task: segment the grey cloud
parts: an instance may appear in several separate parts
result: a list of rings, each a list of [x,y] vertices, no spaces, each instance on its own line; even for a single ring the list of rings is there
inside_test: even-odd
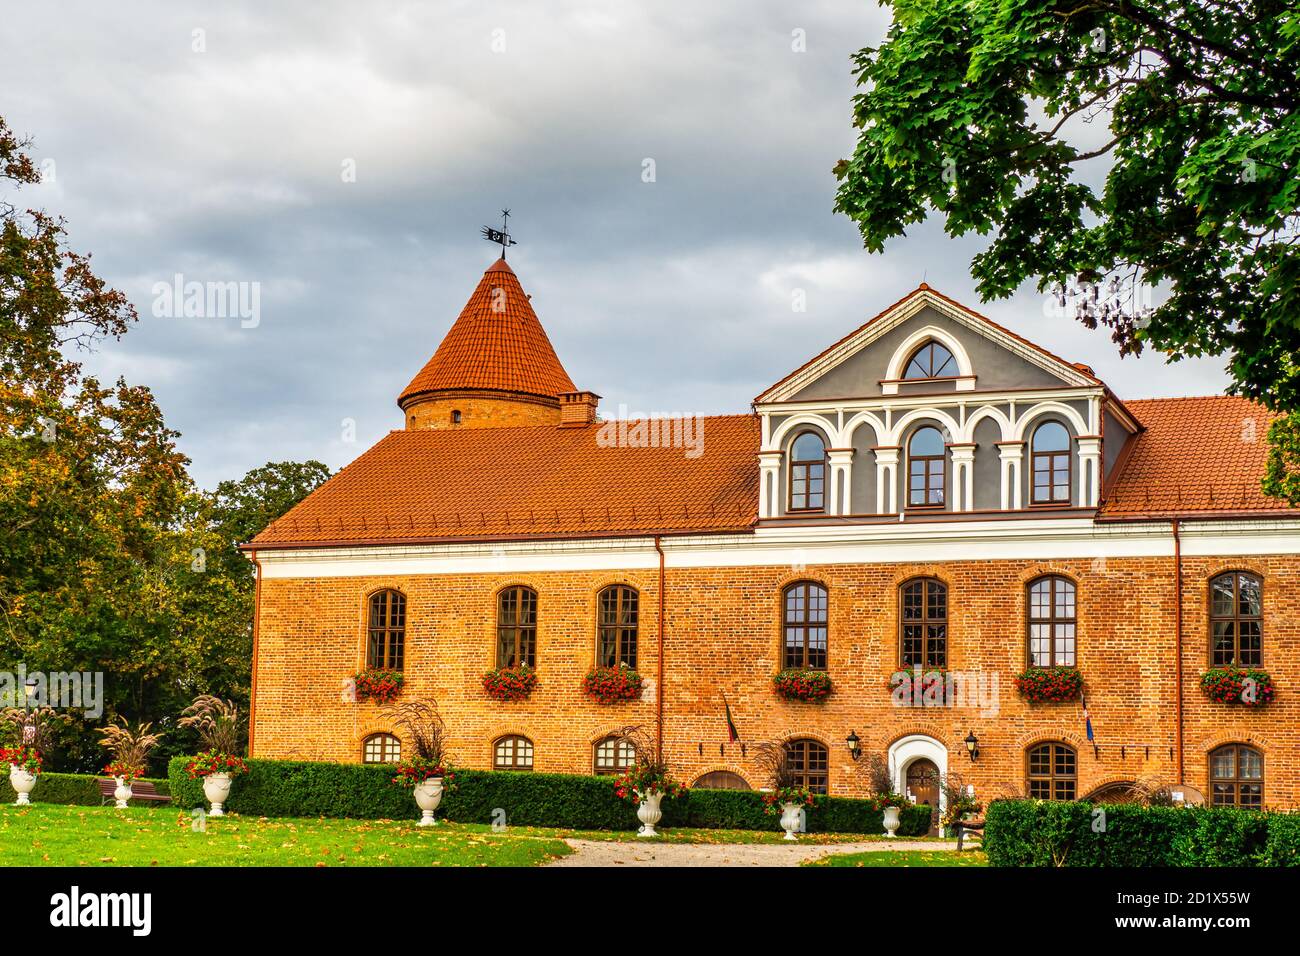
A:
[[[36,139],[35,156],[55,159],[58,178],[19,197],[68,217],[74,247],[93,252],[100,273],[131,296],[143,318],[122,342],[106,343],[88,367],[152,385],[201,483],[210,486],[269,459],[318,457],[338,467],[401,422],[394,398],[435,347],[493,256],[476,232],[508,204],[520,243],[510,257],[574,381],[636,411],[743,411],[756,393],[925,279],[938,288],[979,308],[966,267],[980,241],[952,241],[932,222],[873,257],[864,252],[852,223],[832,214],[834,162],[852,149],[850,53],[883,37],[887,17],[878,7],[829,2],[610,3],[140,3],[118,9],[84,1],[11,10],[0,42],[1,116]],[[1124,397],[1217,392],[1226,382],[1217,359],[1166,367],[1158,358],[1120,361],[1105,334],[1042,318],[1040,299],[1030,290],[981,310],[1072,360],[1088,362]],[[234,320],[154,318],[150,288],[180,272],[188,279],[262,282],[262,322],[242,330]],[[791,30],[806,30],[807,53],[791,52]],[[340,440],[344,418],[357,421],[356,443]],[[206,30],[206,53],[190,51],[194,28]],[[640,181],[646,157],[656,162],[657,182]],[[806,292],[807,312],[790,308],[794,289]],[[506,52],[490,49],[495,29],[505,30]],[[356,161],[356,183],[339,177],[348,159]]]

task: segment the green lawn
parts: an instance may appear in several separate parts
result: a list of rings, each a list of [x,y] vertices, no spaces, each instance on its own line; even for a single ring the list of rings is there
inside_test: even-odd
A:
[[[534,866],[572,851],[558,838],[513,831],[494,833],[487,827],[443,823],[423,829],[410,822],[302,819],[207,818],[205,832],[193,832],[189,813],[142,808],[125,809],[37,804],[29,807],[0,806],[0,863],[16,866]]]
[[[835,855],[804,862],[805,866],[849,867],[955,867],[960,866],[987,867],[986,855],[982,852],[969,850],[958,853],[954,851],[894,851],[865,852]]]

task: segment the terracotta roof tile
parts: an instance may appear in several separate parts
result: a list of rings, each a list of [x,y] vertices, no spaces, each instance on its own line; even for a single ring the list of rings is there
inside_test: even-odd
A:
[[[1189,398],[1130,400],[1126,404],[1144,425],[1101,509],[1100,518],[1153,516],[1157,517],[1224,512],[1294,511],[1283,502],[1264,495],[1259,485],[1267,463],[1267,431],[1273,416],[1267,409],[1247,399],[1227,396]]]
[[[558,358],[519,281],[503,258],[487,269],[476,289],[430,360],[403,391],[397,402],[402,407],[417,394],[447,390],[487,389],[550,397],[577,390]]]
[[[253,545],[274,546],[321,543],[397,543],[403,541],[599,537],[744,531],[752,525],[757,511],[759,429],[755,416],[703,417],[703,453],[691,459],[681,447],[602,447],[600,424],[582,428],[535,427],[459,430],[394,431],[255,538]]]

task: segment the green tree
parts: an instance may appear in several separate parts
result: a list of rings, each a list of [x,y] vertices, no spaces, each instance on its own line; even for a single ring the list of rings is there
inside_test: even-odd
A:
[[[1173,357],[1225,354],[1233,390],[1290,416],[1300,409],[1300,258],[1296,249],[1300,180],[1300,9],[1282,0],[1238,4],[1210,0],[894,0],[895,21],[881,47],[862,49],[854,58],[861,91],[853,101],[859,140],[851,157],[838,163],[836,209],[856,221],[867,248],[873,251],[934,211],[944,218],[947,233],[991,236],[971,265],[982,298],[1006,297],[1028,279],[1060,296],[1089,327],[1107,326],[1123,355],[1149,346]],[[1273,461],[1264,490],[1300,503],[1300,459],[1284,440],[1300,426],[1289,416],[1272,431]],[[1165,296],[1158,304],[1144,304],[1154,288]]]
[[[174,730],[175,716],[199,693],[248,699],[254,585],[252,564],[235,548],[329,477],[319,462],[269,464],[208,494],[196,488],[185,471],[187,463],[149,390],[120,380],[110,387],[82,374],[77,351],[124,334],[137,317],[128,300],[92,273],[89,258],[69,249],[63,221],[0,200],[0,669],[103,672],[106,717],[118,714],[154,724],[167,735],[152,759],[156,770],[188,741]],[[59,725],[51,765],[58,769],[97,770],[104,762],[93,720],[73,714]],[[0,118],[0,182],[16,188],[39,180],[25,147]]]

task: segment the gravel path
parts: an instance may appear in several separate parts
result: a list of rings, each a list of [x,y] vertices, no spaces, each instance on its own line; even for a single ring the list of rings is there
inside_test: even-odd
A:
[[[718,866],[797,866],[804,861],[832,854],[897,850],[917,850],[934,851],[955,850],[956,842],[925,842],[900,840],[831,844],[639,844],[629,841],[596,841],[569,838],[565,842],[575,849],[574,853],[546,865],[559,867],[660,866],[709,867]]]

